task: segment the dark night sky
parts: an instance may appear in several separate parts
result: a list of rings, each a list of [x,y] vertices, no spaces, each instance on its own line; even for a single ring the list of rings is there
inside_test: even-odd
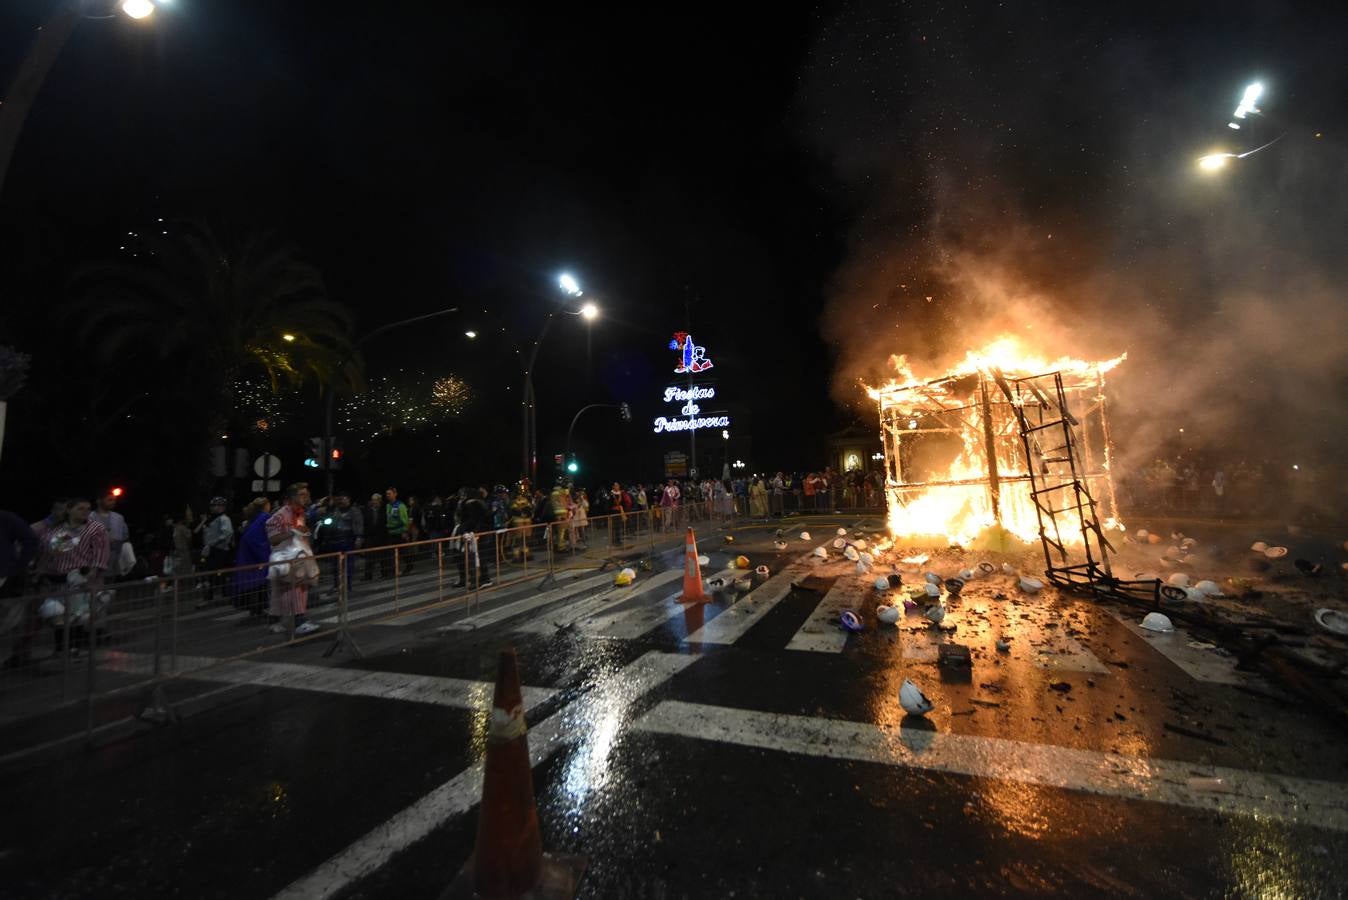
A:
[[[1254,3],[1201,6],[1201,17],[1170,4],[1093,5],[892,3],[834,4],[791,11],[613,12],[574,7],[533,12],[457,6],[254,0],[174,0],[153,25],[90,20],[65,47],[24,130],[0,207],[15,301],[57,291],[70,260],[111,250],[119,235],[161,216],[204,216],[228,233],[274,227],[323,270],[332,295],[357,309],[361,332],[393,319],[456,304],[466,312],[370,347],[372,373],[401,365],[462,372],[477,383],[518,381],[504,346],[463,342],[464,327],[484,328],[474,310],[489,307],[526,343],[541,324],[558,270],[572,270],[604,305],[588,382],[579,322],[558,322],[540,364],[541,456],[551,455],[573,410],[586,401],[632,400],[639,425],[657,414],[669,333],[683,325],[685,297],[694,296],[693,332],[717,360],[721,392],[752,407],[753,459],[763,467],[812,465],[826,432],[849,419],[830,381],[855,374],[854,351],[895,333],[937,357],[970,310],[955,301],[951,254],[1001,254],[988,237],[1055,234],[1059,244],[1017,257],[1015,274],[1047,292],[1143,263],[1171,276],[1177,263],[1148,256],[1148,247],[1176,242],[1154,231],[1231,211],[1157,213],[1155,198],[1175,193],[1164,180],[1220,138],[1232,93],[1253,76],[1270,79],[1297,140],[1322,127],[1342,158],[1343,18]],[[51,3],[15,0],[0,10],[0,64],[11,70]],[[596,420],[590,439],[622,441],[657,460],[662,442]],[[22,338],[43,327],[41,314],[13,314],[0,320]],[[514,427],[519,417],[502,394],[498,418]],[[1296,234],[1326,241],[1322,220]],[[1323,211],[1329,222],[1342,222],[1342,204]],[[1267,198],[1243,195],[1226,203],[1264,204]]]

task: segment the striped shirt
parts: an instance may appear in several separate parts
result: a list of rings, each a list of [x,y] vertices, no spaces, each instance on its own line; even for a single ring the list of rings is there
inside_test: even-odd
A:
[[[107,530],[97,521],[91,518],[82,526],[76,527],[64,524],[47,529],[41,536],[39,571],[48,574],[63,575],[72,571],[88,568],[106,571],[109,561],[110,543]]]

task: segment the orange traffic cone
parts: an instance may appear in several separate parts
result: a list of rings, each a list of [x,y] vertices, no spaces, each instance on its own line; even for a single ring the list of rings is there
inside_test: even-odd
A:
[[[701,574],[695,537],[693,530],[690,526],[687,530],[683,586],[683,590],[677,601],[681,603],[708,603],[711,598],[705,593]]]
[[[442,897],[505,898],[573,898],[587,864],[587,857],[554,855],[543,853],[528,750],[527,729],[515,651],[511,648],[499,652],[498,671],[488,731],[482,795],[474,854]]]

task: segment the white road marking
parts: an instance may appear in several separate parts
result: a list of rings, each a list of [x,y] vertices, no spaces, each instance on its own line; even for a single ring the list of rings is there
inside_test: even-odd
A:
[[[866,612],[858,606],[870,586],[854,574],[844,574],[839,577],[786,645],[786,650],[817,652],[840,653],[843,649],[850,633],[839,625],[839,614],[846,609],[851,609],[864,618]]]
[[[666,571],[644,578],[639,578],[630,586],[619,588],[610,585],[617,573],[608,573],[598,578],[598,583],[609,582],[610,589],[604,590],[547,614],[519,624],[513,629],[519,632],[547,635],[554,634],[559,626],[589,618],[633,598],[660,588],[683,577],[681,568]]]
[[[1162,759],[1153,759],[978,736],[943,733],[909,727],[885,729],[874,724],[776,714],[674,701],[663,701],[634,724],[636,730],[818,757],[853,760],[1044,786],[1230,814],[1248,815],[1339,831],[1348,831],[1348,784]]]
[[[790,592],[792,583],[808,571],[808,567],[794,562],[781,572],[766,581],[705,625],[688,636],[686,640],[690,643],[729,645],[733,644],[746,633]]]
[[[324,900],[342,891],[356,881],[380,869],[396,854],[422,839],[451,818],[469,810],[481,799],[482,763],[478,762],[375,828],[276,895],[277,900]],[[567,706],[534,727],[528,737],[531,765],[537,766],[566,744],[580,742],[575,761],[586,770],[576,783],[593,784],[600,780],[619,728],[600,726],[616,718],[620,724],[633,703],[695,661],[696,656],[652,652],[632,662],[610,680],[608,689],[600,689]]]
[[[177,661],[177,674],[201,680],[233,684],[243,684],[430,704],[461,709],[482,710],[490,708],[494,684],[488,682],[391,672],[285,663],[260,662],[240,660],[221,662],[213,658],[180,656]],[[100,667],[119,672],[146,673],[152,670],[153,655],[110,653]],[[555,694],[552,688],[523,687],[526,709],[532,709]]]
[[[1178,626],[1172,633],[1156,633],[1141,628],[1139,624],[1141,617],[1140,613],[1131,614],[1110,609],[1109,613],[1134,634],[1143,639],[1153,648],[1195,680],[1212,683],[1232,685],[1258,685],[1263,682],[1258,677],[1237,670],[1235,657],[1219,654],[1214,651],[1192,648],[1187,645],[1194,638]]]
[[[578,572],[571,577],[559,579],[558,586],[544,592],[532,594],[464,619],[436,629],[440,633],[474,630],[493,625],[604,583],[612,577],[608,574],[592,574],[587,577]]]
[[[590,636],[633,640],[668,620],[684,615],[688,607],[678,602],[680,591],[665,597],[662,602],[647,603],[623,610],[603,611],[593,616],[577,621],[575,627],[580,631]],[[727,584],[738,574],[744,574],[733,568],[726,568],[705,580],[724,579]],[[710,593],[717,589],[709,586],[705,589]]]

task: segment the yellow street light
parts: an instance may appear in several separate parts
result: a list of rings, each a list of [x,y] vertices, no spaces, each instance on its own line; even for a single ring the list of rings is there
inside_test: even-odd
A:
[[[585,303],[580,310],[580,314],[588,321],[592,321],[598,317],[599,313],[598,307],[593,303]]]
[[[121,12],[133,19],[142,19],[151,15],[155,10],[155,4],[149,0],[124,0],[120,5]]]
[[[1214,172],[1223,169],[1228,163],[1230,159],[1235,158],[1235,154],[1227,153],[1214,153],[1200,157],[1197,161],[1200,169],[1209,172]]]
[[[288,343],[293,343],[296,339],[296,335],[289,333],[285,333],[281,335],[282,340]]]
[[[471,339],[475,339],[478,335],[475,330],[468,330],[464,332],[464,333],[467,338]]]

